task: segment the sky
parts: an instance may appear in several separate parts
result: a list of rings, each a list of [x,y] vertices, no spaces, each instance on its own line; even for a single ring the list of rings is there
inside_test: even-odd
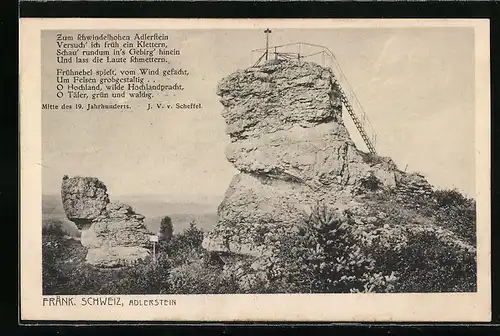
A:
[[[62,175],[96,176],[106,184],[112,197],[122,195],[157,195],[168,201],[196,201],[203,198],[222,197],[236,171],[226,159],[224,152],[229,140],[225,132],[225,122],[221,115],[222,107],[215,92],[217,83],[224,77],[239,69],[248,68],[257,57],[250,50],[265,47],[265,36],[261,30],[199,30],[170,32],[172,46],[184,52],[177,65],[190,69],[187,89],[175,97],[159,97],[155,101],[195,101],[203,103],[203,110],[159,110],[146,112],[139,106],[132,111],[80,112],[42,111],[42,137],[43,193],[59,194]],[[326,46],[335,53],[337,60],[377,133],[377,153],[391,157],[400,168],[423,173],[430,183],[440,188],[457,188],[472,198],[475,192],[474,117],[474,31],[470,28],[451,28],[355,28],[311,30],[274,29],[270,36],[270,45],[302,41]],[[346,116],[346,124],[354,141],[360,148],[364,147],[352,123]],[[43,70],[47,75],[43,77],[48,82],[55,65],[45,61]],[[51,95],[52,86],[41,82],[46,95]],[[42,42],[43,49],[53,51],[48,42]]]

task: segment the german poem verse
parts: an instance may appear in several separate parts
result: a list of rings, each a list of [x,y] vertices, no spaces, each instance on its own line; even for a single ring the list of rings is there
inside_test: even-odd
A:
[[[190,63],[184,55],[182,40],[167,31],[122,31],[118,32],[72,31],[44,31],[42,35],[42,110],[69,110],[94,112],[102,110],[141,111],[178,109],[193,110],[202,109],[202,103],[197,101],[191,93],[190,76],[194,76]]]

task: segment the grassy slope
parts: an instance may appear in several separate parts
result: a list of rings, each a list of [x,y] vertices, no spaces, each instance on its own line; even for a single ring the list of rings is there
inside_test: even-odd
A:
[[[388,264],[395,263],[397,269],[405,275],[399,290],[404,292],[474,291],[476,290],[476,258],[475,254],[476,238],[475,202],[462,197],[454,191],[446,191],[436,197],[428,199],[417,197],[409,197],[403,201],[398,201],[389,193],[369,193],[361,197],[368,210],[367,217],[383,213],[385,218],[379,221],[378,225],[386,223],[390,226],[386,229],[379,229],[388,237],[389,245],[394,244],[400,237],[404,236],[409,239],[403,252],[398,256],[391,252],[392,248],[383,247],[376,254],[383,257],[381,264]]]
[[[458,194],[453,191],[446,191],[444,196],[429,199],[418,197],[408,197],[402,201],[397,199],[389,193],[368,193],[360,198],[363,202],[367,204],[372,215],[382,212],[388,215],[390,220],[396,224],[426,224],[435,226],[453,232],[458,240],[462,240],[467,244],[474,246],[476,245],[476,209],[475,202],[470,199],[462,198],[456,199]]]

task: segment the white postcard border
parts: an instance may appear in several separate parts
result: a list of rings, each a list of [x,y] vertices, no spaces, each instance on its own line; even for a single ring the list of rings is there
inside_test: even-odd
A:
[[[397,20],[392,19],[346,20],[293,19],[273,20],[243,19],[239,20],[223,19],[21,19],[20,32],[20,116],[21,146],[21,319],[26,320],[61,320],[100,321],[115,320],[128,321],[376,321],[491,321],[490,224],[490,87],[489,50],[489,21],[484,19],[450,19],[428,20],[413,19]],[[477,238],[478,268],[478,293],[358,294],[287,294],[245,295],[152,295],[142,296],[128,295],[112,296],[121,298],[125,306],[43,306],[42,300],[41,219],[41,65],[40,48],[41,30],[48,29],[132,29],[209,29],[294,28],[310,29],[327,28],[410,27],[475,27],[476,73],[476,172],[478,227]],[[176,299],[176,306],[128,306],[129,300]],[[82,296],[74,296],[77,302]]]

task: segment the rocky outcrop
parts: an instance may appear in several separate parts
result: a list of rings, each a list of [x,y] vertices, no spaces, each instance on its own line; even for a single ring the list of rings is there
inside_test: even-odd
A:
[[[88,177],[77,177],[71,178],[64,176],[62,181],[61,194],[63,205],[67,218],[75,223],[79,229],[89,226],[93,220],[106,213],[106,207],[109,202],[109,198],[106,186],[96,178]]]
[[[422,175],[398,170],[393,160],[357,150],[343,122],[339,88],[331,71],[316,64],[274,60],[261,66],[239,71],[221,80],[217,91],[224,109],[224,116],[230,141],[226,150],[226,157],[239,171],[232,180],[218,209],[219,219],[214,228],[204,236],[203,247],[211,252],[212,259],[222,263],[222,277],[235,282],[244,293],[281,292],[312,292],[316,280],[318,292],[394,291],[411,292],[452,291],[474,291],[476,271],[474,221],[474,206],[468,201],[460,200],[454,208],[439,206],[439,196]],[[360,270],[356,269],[361,264],[369,265]],[[452,197],[445,192],[440,198]]]
[[[224,109],[223,115],[231,142],[226,149],[226,157],[240,172],[233,179],[218,210],[219,220],[216,226],[206,237],[203,244],[206,249],[213,251],[260,255],[266,248],[268,239],[279,238],[279,232],[292,229],[300,220],[304,212],[318,202],[344,208],[350,201],[352,193],[366,177],[373,175],[385,188],[396,186],[396,167],[390,159],[379,157],[374,158],[356,149],[342,120],[342,107],[339,88],[330,70],[315,64],[283,61],[239,71],[222,80],[217,91]]]
[[[411,196],[420,196],[431,197],[433,193],[432,185],[426,180],[424,176],[418,173],[407,174],[403,174],[399,173],[401,174],[397,174],[397,191],[400,197]]]
[[[118,202],[110,202],[106,186],[98,178],[88,177],[70,177],[64,176],[62,183],[61,194],[65,212],[67,217],[76,224],[81,231],[81,243],[89,249],[85,260],[92,265],[104,268],[126,266],[133,264],[139,260],[147,258],[150,254],[149,247],[149,232],[144,225],[144,216],[135,213],[131,206]]]

